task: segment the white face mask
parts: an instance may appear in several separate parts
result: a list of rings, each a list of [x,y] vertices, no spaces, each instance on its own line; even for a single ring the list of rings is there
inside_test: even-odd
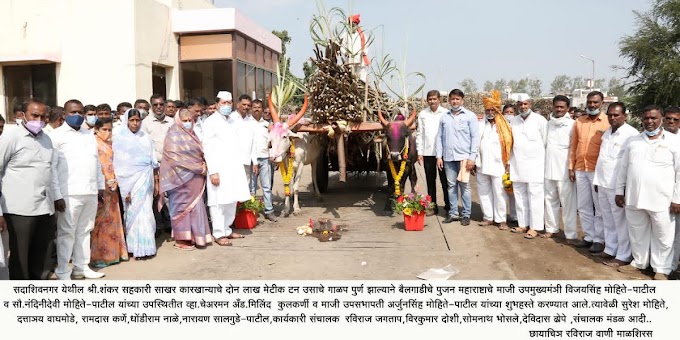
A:
[[[21,125],[23,123],[23,119],[15,119],[15,121],[17,125]]]
[[[191,131],[193,126],[192,122],[182,122],[183,126],[186,130]]]

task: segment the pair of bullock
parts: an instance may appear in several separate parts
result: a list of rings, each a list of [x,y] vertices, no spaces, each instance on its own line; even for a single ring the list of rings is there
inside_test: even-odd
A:
[[[307,107],[307,97],[301,110],[295,115],[290,117],[287,122],[282,122],[275,107],[269,98],[269,107],[273,122],[270,132],[271,143],[270,160],[287,169],[289,162],[293,161],[290,189],[290,193],[293,197],[293,214],[298,215],[300,211],[298,196],[298,190],[304,164],[305,165],[311,164],[314,190],[316,197],[321,198],[316,177],[317,158],[321,156],[321,143],[314,142],[314,138],[321,138],[312,134],[306,133],[296,133],[290,130],[303,117]],[[417,116],[414,111],[406,121],[388,122],[379,111],[378,116],[385,135],[385,141],[383,146],[384,154],[391,160],[398,171],[402,160],[406,162],[404,173],[400,180],[400,188],[404,188],[407,178],[411,179],[412,184],[416,183],[415,163],[417,159],[417,153],[415,139],[410,128]],[[387,160],[383,158],[383,169],[387,169],[388,189],[388,198],[384,208],[384,212],[391,212],[391,199],[395,199],[395,183],[388,166],[386,166]],[[286,195],[282,215],[285,217],[289,216],[291,205],[290,196]],[[294,153],[290,153],[292,143],[294,143]]]

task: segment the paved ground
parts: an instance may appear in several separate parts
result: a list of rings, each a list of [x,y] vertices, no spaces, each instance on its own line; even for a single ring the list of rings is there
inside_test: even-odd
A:
[[[348,178],[347,183],[338,183],[337,173],[332,173],[328,192],[320,203],[311,193],[311,175],[308,167],[303,177],[305,191],[300,194],[302,215],[279,219],[277,223],[264,222],[260,217],[260,224],[251,231],[239,231],[246,235],[245,239],[233,240],[233,247],[222,247],[215,244],[203,250],[183,251],[174,249],[171,242],[159,241],[158,255],[154,259],[146,261],[131,261],[103,269],[109,279],[387,279],[413,279],[424,270],[452,265],[461,272],[451,279],[643,279],[645,276],[630,277],[605,266],[597,259],[558,240],[537,239],[527,240],[520,235],[498,230],[494,227],[478,227],[480,211],[478,204],[473,203],[473,221],[470,226],[462,226],[457,222],[442,225],[443,216],[427,216],[425,231],[404,231],[402,216],[386,217],[380,213],[386,199],[385,187],[386,177],[375,173]],[[307,223],[310,217],[315,219],[321,217],[330,218],[345,226],[341,241],[323,243],[312,237],[296,235],[295,227]],[[283,189],[278,174],[275,178],[276,202],[281,205]],[[420,177],[424,179],[422,168],[418,168]],[[473,200],[478,199],[473,186]]]

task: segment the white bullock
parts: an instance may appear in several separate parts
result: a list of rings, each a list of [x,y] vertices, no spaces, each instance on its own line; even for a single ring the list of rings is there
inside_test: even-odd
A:
[[[321,150],[319,143],[314,140],[320,137],[307,133],[296,133],[290,130],[294,125],[298,123],[305,113],[308,103],[306,95],[304,104],[300,111],[285,122],[281,122],[280,118],[270,98],[269,99],[269,107],[273,122],[270,132],[271,143],[270,156],[271,161],[278,164],[281,171],[284,184],[284,192],[285,196],[284,207],[282,214],[283,217],[288,217],[291,209],[290,203],[290,196],[293,195],[293,214],[298,215],[300,211],[298,196],[299,185],[302,175],[304,165],[312,164],[312,176],[315,195],[319,198],[321,197],[315,176],[317,164],[316,160],[320,156]]]

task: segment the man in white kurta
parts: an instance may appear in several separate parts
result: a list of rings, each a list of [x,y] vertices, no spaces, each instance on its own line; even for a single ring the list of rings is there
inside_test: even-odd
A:
[[[680,107],[668,107],[664,113],[664,131],[677,135],[680,130]],[[673,249],[674,254],[672,264],[672,270],[675,271],[675,279],[680,278],[679,272],[677,272],[680,259],[680,214],[671,214],[671,220],[675,226],[675,233]]]
[[[551,237],[559,232],[560,215],[559,211],[562,206],[562,220],[564,227],[564,233],[568,243],[577,243],[577,209],[576,190],[574,182],[570,181],[568,171],[570,140],[574,123],[567,113],[570,101],[567,97],[559,95],[553,99],[553,111],[551,119],[547,123],[547,138],[545,164],[545,237]]]
[[[206,119],[204,123],[203,140],[204,153],[208,169],[209,179],[207,184],[208,206],[210,211],[213,229],[213,235],[217,243],[224,246],[231,245],[229,238],[241,238],[242,236],[232,231],[231,226],[235,218],[236,206],[239,201],[245,201],[250,198],[249,187],[241,159],[241,152],[238,145],[238,129],[242,119],[233,119],[240,114],[231,111],[232,105],[232,98],[231,93],[222,90],[218,95],[219,100],[217,112]]]
[[[617,169],[624,152],[623,146],[630,137],[639,135],[638,131],[626,123],[627,118],[625,105],[620,102],[609,104],[607,114],[610,126],[602,137],[602,143],[600,147],[600,152],[596,166],[593,184],[597,191],[604,226],[605,240],[605,248],[602,257],[605,258],[604,264],[615,268],[631,263],[632,258],[628,228],[624,208],[618,207],[615,202],[616,176]]]
[[[100,198],[105,188],[104,178],[99,160],[97,143],[91,131],[85,130],[80,126],[71,126],[68,121],[55,130],[50,136],[54,149],[58,156],[57,163],[52,166],[53,177],[58,178],[59,187],[55,192],[55,200],[63,199],[65,203],[65,212],[58,212],[57,219],[57,266],[55,273],[59,280],[70,280],[72,275],[76,278],[85,278],[92,279],[104,277],[102,272],[95,272],[89,268],[90,258],[90,234],[94,228],[98,204],[98,195]],[[82,115],[83,107],[80,102],[70,101],[64,105],[65,116]],[[68,263],[72,260],[74,269],[70,268]]]
[[[255,145],[255,130],[257,127],[257,123],[250,114],[251,104],[251,97],[247,95],[240,95],[237,109],[237,113],[230,122],[237,125],[238,141],[238,146],[241,150],[241,157],[246,174],[247,179],[250,184],[253,180],[253,178],[257,178],[258,171],[257,148]],[[251,191],[251,196],[255,196],[255,193]]]
[[[619,207],[625,206],[633,260],[629,265],[619,267],[618,272],[631,273],[646,269],[650,264],[655,273],[654,280],[667,280],[672,268],[672,249],[675,231],[669,214],[680,212],[680,139],[675,135],[664,131],[661,127],[662,114],[660,108],[655,106],[644,109],[642,121],[644,129],[642,134],[629,138],[624,148],[625,150],[618,169],[616,187],[616,202]]]
[[[479,225],[487,225],[498,224],[500,229],[507,230],[506,217],[506,209],[507,205],[505,192],[502,178],[505,171],[505,167],[503,163],[500,139],[495,122],[496,115],[492,109],[487,109],[485,113],[486,124],[480,129],[480,144],[478,156],[476,160],[476,170],[477,190],[483,214],[483,220]],[[504,118],[499,114],[499,118]]]
[[[531,111],[531,103],[527,97],[518,102],[519,115],[514,117],[510,123],[513,137],[513,149],[510,161],[510,177],[512,181],[518,220],[518,227],[512,229],[513,232],[526,232],[525,237],[531,240],[538,235],[537,231],[544,231],[544,182],[545,160],[545,150],[547,135],[547,122],[544,117]]]

